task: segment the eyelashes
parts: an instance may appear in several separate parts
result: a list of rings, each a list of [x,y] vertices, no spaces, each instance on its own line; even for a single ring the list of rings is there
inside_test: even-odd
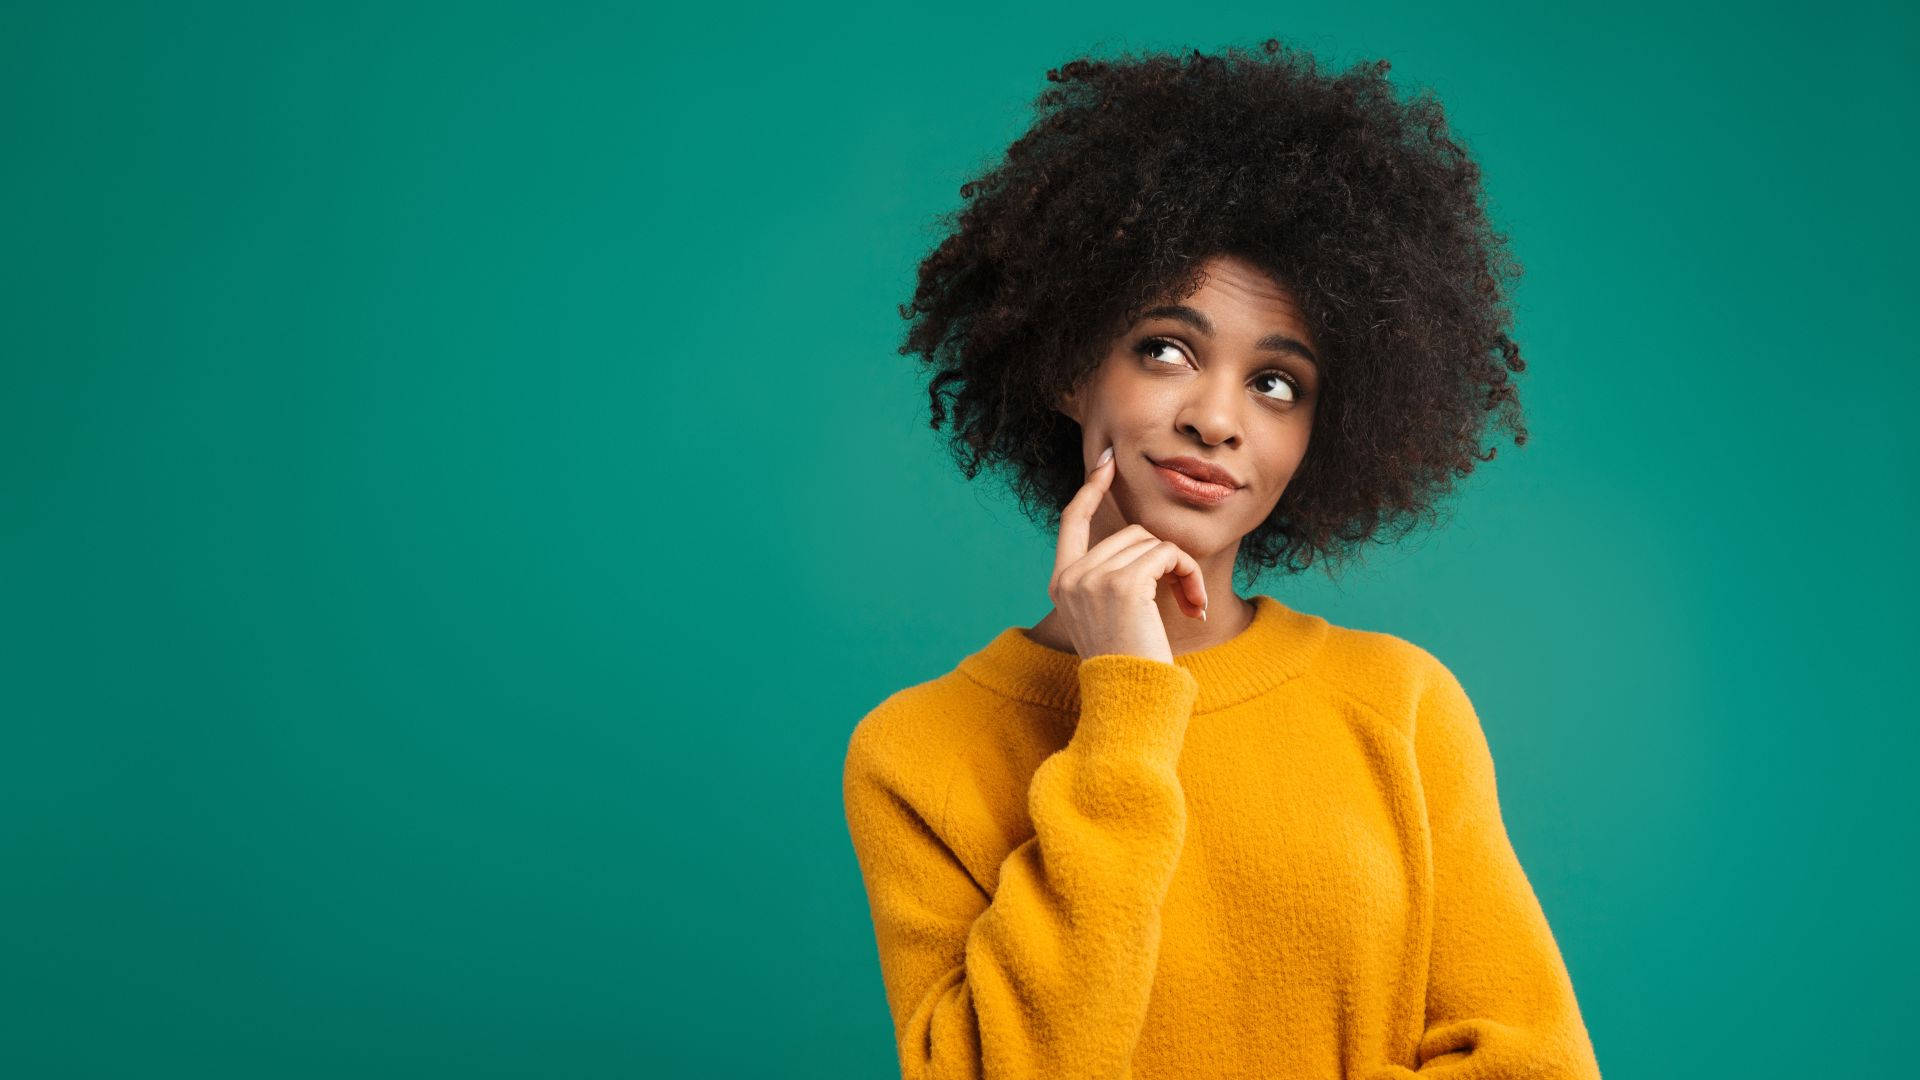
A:
[[[1164,363],[1153,358],[1156,353],[1169,348],[1184,352],[1183,348],[1176,342],[1168,338],[1156,337],[1148,337],[1135,345],[1133,351],[1138,355],[1155,363]],[[1276,398],[1271,399],[1291,404],[1299,402],[1304,396],[1304,390],[1296,378],[1279,369],[1269,369],[1258,374],[1255,378],[1275,377],[1290,388],[1293,396],[1291,400]]]

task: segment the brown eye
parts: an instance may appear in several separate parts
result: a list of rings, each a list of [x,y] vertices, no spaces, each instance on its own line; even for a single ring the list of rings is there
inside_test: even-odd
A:
[[[1149,338],[1144,340],[1135,347],[1136,353],[1151,358],[1156,354],[1166,350],[1172,350],[1179,352],[1178,347],[1168,340],[1159,338]]]
[[[1296,381],[1284,373],[1277,371],[1268,371],[1256,377],[1256,381],[1272,378],[1288,388],[1290,396],[1276,399],[1291,402],[1296,402],[1300,399],[1301,391]]]

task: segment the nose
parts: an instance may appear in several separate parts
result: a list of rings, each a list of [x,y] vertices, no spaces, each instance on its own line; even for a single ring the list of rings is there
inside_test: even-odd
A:
[[[1239,387],[1228,379],[1203,377],[1194,381],[1187,400],[1183,403],[1177,421],[1177,428],[1208,445],[1232,444],[1240,438]]]

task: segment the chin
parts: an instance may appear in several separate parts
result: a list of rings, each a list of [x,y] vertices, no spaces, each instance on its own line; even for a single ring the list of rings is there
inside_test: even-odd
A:
[[[1158,504],[1136,520],[1145,529],[1160,539],[1172,542],[1197,559],[1210,554],[1224,546],[1222,521],[1207,510],[1182,504]]]

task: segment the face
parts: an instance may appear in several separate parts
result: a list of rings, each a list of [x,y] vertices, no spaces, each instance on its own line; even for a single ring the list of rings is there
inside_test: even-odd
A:
[[[1206,263],[1206,279],[1192,295],[1153,309],[1114,341],[1097,371],[1063,400],[1060,410],[1082,425],[1084,463],[1090,467],[1110,440],[1118,466],[1110,491],[1124,518],[1199,558],[1231,550],[1271,512],[1306,453],[1321,381],[1314,358],[1318,351],[1292,294],[1255,265],[1222,255]],[[1195,486],[1155,464],[1190,458],[1225,471],[1232,486]]]

